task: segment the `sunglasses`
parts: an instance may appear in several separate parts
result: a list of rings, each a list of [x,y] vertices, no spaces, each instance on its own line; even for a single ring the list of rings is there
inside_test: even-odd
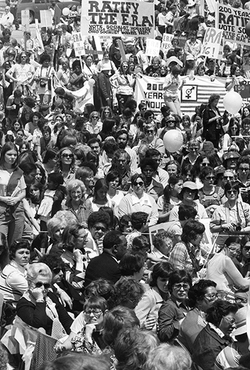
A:
[[[142,187],[144,184],[142,181],[141,182],[137,182],[132,185],[137,186],[138,186]]]
[[[94,227],[97,232],[98,230],[104,232],[106,231],[106,228],[99,226],[95,227],[97,226]]]
[[[233,195],[237,194],[237,191],[235,190],[228,190],[227,193],[231,194],[235,194]]]
[[[154,130],[147,130],[146,133],[154,133]]]
[[[182,283],[184,284],[179,283],[181,284],[176,284],[174,285],[174,289],[178,290],[182,289],[187,290],[191,287],[190,286],[189,284]]]
[[[61,155],[63,156],[61,157],[66,158],[73,158],[73,154],[65,154],[67,153]]]
[[[212,179],[212,180],[216,177],[212,176],[209,176],[205,178],[208,180]]]
[[[36,283],[35,284],[36,289],[37,288],[41,288],[42,286],[46,289],[49,289],[50,288],[50,284],[48,283],[38,282]]]
[[[202,166],[205,167],[205,166],[209,166],[209,164],[207,163],[202,163]]]

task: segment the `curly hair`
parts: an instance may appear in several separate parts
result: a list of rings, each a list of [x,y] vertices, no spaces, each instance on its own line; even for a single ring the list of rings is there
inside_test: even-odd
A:
[[[115,283],[114,288],[114,294],[113,298],[114,306],[121,305],[130,308],[135,308],[138,303],[140,300],[144,292],[143,288],[140,282],[139,282],[135,279],[131,277],[124,277],[126,276],[122,277]]]
[[[69,206],[71,201],[72,201],[72,197],[71,194],[72,190],[77,190],[75,189],[80,188],[82,193],[82,201],[84,201],[84,197],[86,190],[86,188],[84,184],[81,180],[76,179],[74,180],[69,181],[66,187],[67,193],[66,206]]]

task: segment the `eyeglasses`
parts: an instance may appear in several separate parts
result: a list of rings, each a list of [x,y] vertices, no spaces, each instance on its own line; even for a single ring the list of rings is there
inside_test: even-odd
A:
[[[214,300],[218,298],[218,294],[216,293],[212,294],[205,294],[204,296],[206,299],[210,301]]]
[[[244,249],[249,252],[250,252],[250,246],[244,246]]]
[[[235,319],[234,318],[224,317],[223,318],[227,323],[231,325],[235,324]]]
[[[61,273],[62,269],[61,267],[57,267],[53,269],[53,273],[56,275],[59,274],[60,271]]]
[[[92,116],[92,118],[96,119],[100,118],[97,116]]]
[[[142,187],[144,184],[142,181],[141,182],[137,182],[132,185],[134,186],[138,186]]]
[[[147,130],[146,133],[154,133],[154,130]]]
[[[38,282],[36,283],[35,284],[36,289],[37,288],[41,288],[42,286],[46,289],[49,289],[50,288],[50,284],[48,283]]]
[[[172,287],[175,289],[178,290],[185,289],[183,290],[188,290],[190,287],[190,285],[185,283],[181,284],[180,282],[180,284],[176,284]]]
[[[204,166],[202,167],[209,166],[209,163],[203,163],[200,165]]]
[[[212,179],[212,180],[216,177],[212,176],[207,176],[206,179],[208,180]]]
[[[95,316],[100,316],[102,314],[102,310],[100,309],[88,309],[85,311],[87,315],[93,314]]]
[[[61,157],[66,158],[73,158],[73,154],[69,154],[65,153],[61,155],[63,156]]]
[[[245,168],[247,167],[239,167],[239,170],[244,171],[249,171],[249,167]]]
[[[237,191],[235,190],[228,190],[227,193],[236,195],[237,193]]]
[[[235,178],[232,176],[225,176],[222,178],[229,180],[233,180]]]

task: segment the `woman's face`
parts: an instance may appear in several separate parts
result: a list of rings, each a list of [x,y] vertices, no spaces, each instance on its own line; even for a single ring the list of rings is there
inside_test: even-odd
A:
[[[40,190],[38,188],[31,185],[29,192],[30,192],[30,197],[32,202],[38,202],[40,198]]]
[[[188,283],[184,282],[180,282],[173,285],[172,290],[172,296],[178,301],[183,301],[187,299],[188,297],[188,292],[190,288],[190,286]]]
[[[60,283],[62,281],[63,275],[63,271],[61,267],[55,267],[54,269],[53,267],[52,274],[52,281],[55,285],[55,283]]]
[[[208,175],[204,178],[203,182],[205,186],[211,186],[215,183],[214,182],[215,177],[213,173],[209,173],[211,174],[206,174]]]
[[[178,183],[177,183],[173,186],[173,190],[178,194],[180,194],[181,191],[183,187],[183,180],[179,180]]]
[[[46,276],[42,276],[40,275],[33,281],[30,288],[32,292],[41,290],[44,298],[46,296],[51,285],[51,283],[50,279]]]
[[[75,240],[75,249],[78,249],[83,250],[85,243],[86,245],[87,238],[87,234],[88,236],[86,229],[84,228],[80,229],[79,229],[77,238]]]
[[[19,265],[23,267],[27,265],[29,263],[30,257],[30,253],[29,249],[23,248],[16,250],[15,256],[13,260]]]
[[[12,150],[7,151],[4,156],[4,162],[7,164],[12,166],[15,162],[17,158],[17,153],[15,149],[10,149]]]
[[[44,139],[46,140],[50,140],[51,134],[47,131],[45,131],[43,135]]]
[[[116,190],[119,184],[119,179],[117,178],[114,179],[109,182],[109,189],[111,189]]]
[[[60,242],[62,237],[62,234],[66,226],[63,222],[62,224],[57,226],[54,231],[53,235],[54,239],[56,242]]]
[[[82,180],[84,183],[87,189],[92,188],[94,187],[95,183],[94,177],[94,173],[92,173],[83,180]]]
[[[248,260],[250,259],[250,241],[248,241],[242,249],[242,254],[245,259]]]
[[[200,307],[201,311],[206,312],[208,308],[210,308],[215,301],[216,301],[218,297],[217,295],[217,291],[215,287],[212,286],[207,288],[206,289],[203,300],[201,302]]]
[[[34,115],[32,120],[35,125],[37,125],[39,119],[37,115]]]
[[[152,167],[149,165],[145,166],[145,167],[142,172],[146,178],[150,180],[150,178],[151,180],[154,174],[154,171]]]
[[[73,154],[70,150],[64,150],[61,155],[61,158],[62,164],[67,165],[71,165],[73,160],[74,155]]]
[[[222,317],[222,319],[219,325],[219,329],[225,334],[223,335],[230,335],[234,329],[235,327],[235,313],[230,313],[227,315]]]
[[[245,107],[243,110],[243,113],[245,117],[249,115],[249,113],[250,113],[248,108]]]
[[[133,190],[136,195],[141,196],[143,194],[144,190],[144,183],[142,179],[143,178],[137,178],[137,179],[133,185]]]
[[[169,279],[167,278],[158,277],[156,283],[157,287],[160,291],[160,292],[164,293],[168,293],[168,283]]]
[[[231,189],[226,192],[226,197],[227,197],[229,201],[236,201],[238,197],[238,191],[235,189]]]
[[[94,325],[99,326],[102,324],[103,320],[103,315],[104,317],[102,310],[99,308],[87,308],[85,312],[85,319],[87,324],[96,324]]]
[[[87,66],[91,66],[92,62],[92,58],[90,57],[89,56],[86,60],[86,64]]]
[[[14,131],[18,131],[19,130],[21,126],[19,122],[16,121],[13,126],[14,130]]]
[[[37,167],[36,172],[35,178],[39,183],[42,179],[42,174],[40,169],[38,168]]]
[[[178,171],[178,168],[176,164],[169,164],[167,167],[167,171],[169,174],[170,175],[176,175]]]
[[[196,239],[191,240],[191,242],[194,246],[199,247],[202,239],[203,238],[203,234],[197,234],[195,238]]]
[[[227,248],[227,254],[231,259],[236,258],[240,255],[241,251],[241,247],[239,243],[234,243],[230,244]]]
[[[99,201],[104,201],[106,198],[107,192],[105,188],[101,188],[97,191],[96,195],[97,193],[97,199],[101,200]]]
[[[196,192],[195,190],[192,190],[188,188],[184,188],[186,189],[183,192],[183,201],[186,202],[184,201],[192,202],[194,200]]]
[[[238,129],[238,127],[236,123],[233,123],[230,128],[230,129],[232,133],[232,135],[236,135],[236,133]]]
[[[133,231],[133,227],[131,222],[129,220],[128,225],[125,225],[124,227],[123,234],[128,234],[132,232]]]
[[[80,187],[78,187],[73,189],[72,188],[70,195],[71,195],[71,199],[76,202],[82,201],[81,200],[83,196],[83,195],[82,191]]]

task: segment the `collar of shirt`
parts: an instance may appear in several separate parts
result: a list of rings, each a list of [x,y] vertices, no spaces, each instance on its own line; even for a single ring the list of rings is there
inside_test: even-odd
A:
[[[226,337],[225,336],[223,332],[217,327],[213,324],[209,322],[208,323],[208,324],[212,330],[213,330],[222,338]]]
[[[138,198],[133,192],[131,195],[132,205],[138,204],[138,203],[142,205],[149,205],[149,206],[151,205],[148,195],[144,192],[143,196],[140,198]]]

